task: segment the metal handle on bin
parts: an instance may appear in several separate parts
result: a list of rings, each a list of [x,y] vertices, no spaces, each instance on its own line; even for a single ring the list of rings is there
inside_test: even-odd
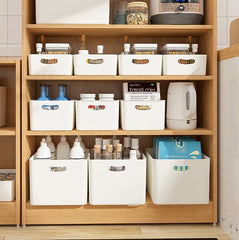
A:
[[[180,64],[186,65],[193,64],[195,63],[195,59],[179,59],[178,62]]]
[[[122,172],[126,170],[126,166],[111,166],[107,169],[109,169],[109,171],[116,172]]]
[[[190,166],[186,166],[188,165],[184,166],[174,166],[173,169],[174,171],[181,172],[189,171],[190,170]]]
[[[43,64],[57,64],[58,63],[58,59],[42,59],[39,61]]]
[[[135,105],[135,109],[138,110],[142,110],[140,111],[145,110],[151,110],[152,107],[148,105]]]
[[[132,63],[135,64],[148,64],[149,63],[149,59],[132,59]]]
[[[67,167],[52,167],[54,166],[50,167],[50,171],[55,172],[63,172],[67,170]]]
[[[42,109],[45,110],[58,110],[59,109],[59,105],[42,105]]]
[[[87,59],[87,63],[90,64],[103,64],[104,63],[104,59]]]

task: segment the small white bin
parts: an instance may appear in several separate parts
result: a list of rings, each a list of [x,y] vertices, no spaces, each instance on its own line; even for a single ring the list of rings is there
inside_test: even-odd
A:
[[[151,197],[154,204],[209,204],[209,187],[210,165],[210,160],[207,156],[203,155],[203,159],[191,160],[181,160],[153,159],[153,149],[148,149],[146,153],[147,161],[147,189]]]
[[[119,71],[119,75],[162,75],[162,55],[119,55],[118,57]]]
[[[40,0],[36,0],[36,23],[39,24],[109,24],[109,20],[110,0],[92,0],[88,1],[82,0]]]
[[[74,100],[64,101],[43,101],[31,100],[29,104],[30,104],[30,130],[36,131],[43,130],[72,130],[74,127],[74,113],[75,109],[74,104]]]
[[[79,130],[118,130],[119,126],[119,101],[96,101],[92,102],[88,101],[76,101],[76,129]]]
[[[121,101],[121,125],[123,130],[164,130],[165,126],[165,100],[160,100],[162,101]]]
[[[197,54],[199,55],[163,55],[163,75],[206,75],[207,57],[207,55],[201,55]]]
[[[30,188],[30,201],[31,205],[84,205],[87,203],[88,171],[87,165],[89,160],[35,160],[33,155],[29,160]]]
[[[0,201],[13,201],[15,198],[15,188],[16,180],[6,180],[4,181],[0,181]],[[0,169],[0,173],[16,173],[16,171],[12,169]]]
[[[73,56],[70,54],[55,54],[57,55],[49,54],[30,54],[28,58],[29,64],[29,75],[72,75],[73,71]]]
[[[79,55],[74,55],[74,74],[77,75],[116,75],[117,73],[117,55],[109,55],[105,54],[101,55],[97,54],[98,55],[89,54],[83,55],[85,54],[77,54]]]
[[[95,205],[142,205],[145,203],[146,189],[146,160],[144,155],[143,159],[137,160],[90,160],[89,169],[89,198],[90,204]],[[117,172],[112,170],[116,167],[120,167]]]

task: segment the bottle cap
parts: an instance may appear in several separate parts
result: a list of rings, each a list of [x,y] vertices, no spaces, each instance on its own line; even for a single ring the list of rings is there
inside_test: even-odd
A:
[[[99,94],[99,99],[102,100],[114,100],[114,94]]]
[[[36,43],[36,51],[38,52],[42,52],[42,50],[43,44],[41,43]]]
[[[89,50],[79,50],[78,53],[82,55],[88,55],[89,54]]]
[[[103,54],[104,45],[103,47],[103,45],[99,45],[98,44],[97,49],[98,54]]]
[[[122,151],[122,144],[117,144],[116,147],[116,151]]]
[[[120,142],[120,140],[118,139],[114,139],[113,142],[113,147],[116,148],[116,147]]]
[[[139,149],[139,139],[135,138],[134,137],[131,141],[131,148],[135,150]]]
[[[124,137],[124,147],[130,148],[131,146],[131,138],[129,137]]]
[[[101,151],[101,146],[99,145],[94,145],[95,154],[96,153],[100,153]]]
[[[95,100],[96,96],[96,94],[80,94],[81,101],[82,100]]]
[[[112,146],[111,144],[107,145],[106,144],[106,148],[107,152],[112,152],[113,147]]]

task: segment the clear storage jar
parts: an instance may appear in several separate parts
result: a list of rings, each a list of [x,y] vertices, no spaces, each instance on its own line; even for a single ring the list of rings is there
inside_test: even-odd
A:
[[[143,25],[148,24],[148,7],[147,3],[143,2],[130,2],[132,3],[128,3],[127,7],[127,11],[126,16],[127,24],[132,25]]]

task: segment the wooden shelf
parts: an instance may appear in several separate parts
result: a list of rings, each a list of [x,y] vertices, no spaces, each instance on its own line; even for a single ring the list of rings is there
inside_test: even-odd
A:
[[[16,131],[15,127],[3,127],[1,128],[0,129],[0,136],[15,136],[16,135]]]
[[[204,128],[197,128],[199,129],[191,130],[172,130],[166,129],[162,131],[153,131],[155,130],[149,131],[127,131],[120,129],[116,131],[80,131],[76,130],[68,131],[27,131],[27,136],[39,136],[52,135],[59,136],[63,135],[70,136],[80,135],[85,136],[97,136],[110,135],[108,136],[115,135],[120,135],[124,136],[125,135],[145,136],[170,135],[170,136],[177,135],[183,135],[185,136],[190,135],[194,136],[205,135],[212,135],[214,131]]]
[[[16,65],[17,60],[11,59],[0,59],[0,67],[15,67]]]
[[[1,211],[0,225],[16,225],[16,213],[17,209],[16,205],[16,200],[15,200],[11,202],[0,202],[0,213]],[[19,212],[19,209],[18,210]]]
[[[198,81],[209,81],[213,80],[213,76],[199,76],[195,75],[187,76],[100,76],[96,75],[98,76],[28,76],[27,75],[26,80],[33,81],[39,81],[37,80],[46,81],[55,81],[59,80],[76,81],[193,81],[191,80]]]
[[[208,31],[213,29],[213,25],[103,25],[91,24],[93,25],[85,24],[27,24],[26,28],[29,32],[34,34],[39,35],[43,34],[47,36],[76,36],[84,34],[90,37],[114,36],[115,37],[127,35],[129,36],[140,37],[173,36],[171,37],[186,36],[190,34],[194,36],[198,36]]]

